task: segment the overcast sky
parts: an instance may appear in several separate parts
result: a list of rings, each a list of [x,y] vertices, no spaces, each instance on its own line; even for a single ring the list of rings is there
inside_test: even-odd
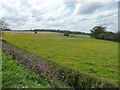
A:
[[[113,0],[105,0],[107,1],[101,0],[74,0],[74,2],[71,0],[0,0],[0,18],[4,17],[7,21],[9,24],[10,29],[29,29],[42,28],[47,29],[45,28],[56,29],[63,29],[67,30],[89,32],[93,27],[97,25],[101,25],[107,27],[107,31],[111,31],[116,32],[118,31],[118,0],[114,0],[112,3]]]

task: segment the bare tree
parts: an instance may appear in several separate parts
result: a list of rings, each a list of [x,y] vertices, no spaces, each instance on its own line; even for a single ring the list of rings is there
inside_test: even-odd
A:
[[[0,29],[3,30],[8,29],[9,24],[7,22],[4,18],[0,18]]]

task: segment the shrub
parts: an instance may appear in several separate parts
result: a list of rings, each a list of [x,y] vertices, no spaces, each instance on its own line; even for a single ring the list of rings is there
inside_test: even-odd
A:
[[[69,36],[70,32],[69,31],[65,31],[64,34],[64,36]]]

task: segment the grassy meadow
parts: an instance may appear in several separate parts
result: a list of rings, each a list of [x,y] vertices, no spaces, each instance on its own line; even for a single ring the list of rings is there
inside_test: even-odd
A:
[[[53,87],[49,85],[43,78],[36,74],[30,71],[18,62],[11,57],[13,56],[7,55],[4,53],[3,52],[2,61],[2,87],[5,88],[51,88]]]
[[[82,38],[87,39],[91,39],[89,38],[93,39],[88,35],[84,35],[74,34],[69,35],[72,37]]]
[[[7,41],[16,46],[33,53],[39,56],[43,56],[43,57],[58,63],[66,67],[68,67],[74,69],[78,71],[85,72],[96,77],[103,78],[107,79],[113,82],[118,82],[118,43],[116,42],[102,40],[92,39],[88,36],[81,35],[77,35],[66,37],[68,36],[64,36],[61,34],[42,34],[22,34],[4,33],[3,37],[2,38]]]

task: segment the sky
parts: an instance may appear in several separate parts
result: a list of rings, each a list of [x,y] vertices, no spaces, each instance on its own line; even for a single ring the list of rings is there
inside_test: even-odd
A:
[[[108,31],[117,32],[118,30],[118,0],[109,0],[66,0],[0,0],[0,18],[5,18],[6,20],[9,24],[9,28],[14,30],[37,29],[57,29],[75,31],[87,32],[89,33],[91,29],[95,26],[101,25],[102,26],[107,27],[106,30]]]

